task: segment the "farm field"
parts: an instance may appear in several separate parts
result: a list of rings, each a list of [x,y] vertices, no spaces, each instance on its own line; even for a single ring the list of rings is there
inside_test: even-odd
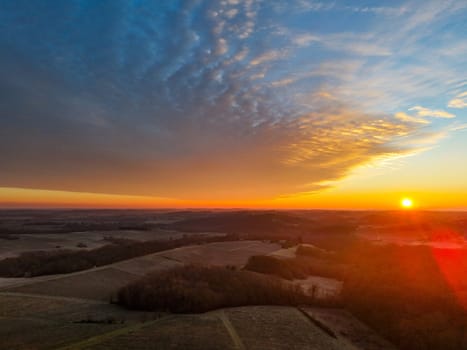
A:
[[[259,241],[238,241],[234,242],[219,242],[202,245],[183,247],[171,250],[160,255],[183,263],[214,265],[222,266],[223,265],[231,265],[239,267],[243,266],[247,261],[250,256],[268,254],[280,249],[280,245],[276,243],[270,243]]]
[[[118,289],[147,273],[168,269],[185,264],[232,265],[241,267],[248,259],[252,255],[267,253],[279,249],[279,245],[257,241],[239,241],[237,242],[223,242],[183,247],[144,256],[89,270],[63,275],[43,276],[28,278],[8,278],[0,279],[0,290],[5,290],[13,292],[81,298],[108,301]]]
[[[126,310],[107,302],[118,288],[138,278],[148,272],[193,263],[205,263],[215,265],[232,264],[240,267],[247,261],[249,256],[257,254],[268,254],[279,249],[279,245],[257,241],[239,241],[214,243],[184,247],[136,258],[102,267],[70,274],[5,280],[15,280],[18,286],[9,286],[6,282],[0,290],[0,336],[2,348],[13,349],[134,349],[173,348],[206,349],[282,349],[286,346],[291,349],[308,349],[311,343],[315,349],[355,349],[346,338],[337,339],[324,332],[296,308],[268,306],[225,309],[198,315],[170,315]],[[23,329],[32,329],[25,335]]]
[[[12,236],[14,239],[0,239],[0,259],[17,256],[24,252],[41,250],[42,251],[55,251],[59,249],[75,250],[92,249],[98,248],[109,244],[109,240],[116,239],[137,241],[166,240],[180,238],[185,234],[178,232],[163,230],[140,231],[136,230],[117,230],[113,231],[91,231],[67,233],[68,234],[58,233],[24,234]]]
[[[0,292],[0,336],[2,349],[20,350],[25,349],[95,349],[201,349],[298,349],[332,350],[337,349],[371,349],[362,347],[355,347],[351,340],[336,331],[337,336],[331,336],[296,308],[271,306],[230,308],[197,315],[182,315],[160,314],[125,310],[113,305],[91,301],[45,296],[31,296]],[[349,316],[349,322],[357,322]],[[355,331],[353,336],[359,335]],[[28,332],[24,332],[27,326]]]
[[[95,300],[109,301],[115,291],[138,278],[138,276],[130,273],[112,268],[106,268],[93,271],[72,275],[41,282],[26,285],[9,289],[7,291],[21,293],[60,296],[74,298],[81,298]]]
[[[361,311],[370,310],[378,317],[379,296],[373,297],[371,309],[365,308],[368,296],[359,304],[361,292],[348,282],[365,276],[372,271],[375,262],[385,267],[385,256],[393,268],[404,265],[404,257],[413,259],[418,254],[421,267],[440,262],[441,254],[449,254],[442,268],[459,300],[466,289],[460,278],[465,265],[461,251],[438,251],[434,261],[417,244],[431,246],[431,242],[420,242],[418,237],[403,237],[403,245],[395,246],[365,230],[375,221],[381,226],[394,225],[391,212],[383,216],[361,213],[352,214],[312,212],[168,212],[95,212],[22,213],[8,214],[0,224],[0,258],[14,255],[21,250],[57,250],[56,245],[73,250],[88,250],[101,245],[113,245],[121,250],[127,242],[159,240],[174,240],[189,235],[202,236],[199,240],[188,236],[181,246],[133,258],[74,272],[33,277],[0,278],[0,349],[150,349],[154,348],[209,349],[359,349],[363,350],[394,349],[392,345],[346,310],[338,308],[342,305],[396,343],[398,335],[391,337],[380,324],[375,324]],[[320,305],[332,305],[333,308],[278,306],[254,306],[220,309],[201,314],[177,314],[131,311],[114,304],[119,289],[153,272],[162,272],[189,265],[228,267],[227,271],[240,271],[253,256],[274,259],[282,266],[297,266],[296,274],[283,277],[283,282],[298,285]],[[465,215],[436,214],[436,222],[452,222],[453,231],[465,221]],[[453,313],[454,323],[441,324],[435,331],[439,333],[454,324],[458,333],[462,333],[462,315]],[[437,239],[445,237],[452,241],[449,235],[438,235],[428,224],[431,219],[427,215],[426,235]],[[345,222],[341,225],[330,225],[337,217]],[[333,265],[339,271],[353,274],[331,274]],[[235,224],[237,219],[246,220],[250,226]],[[378,279],[387,268],[376,268]],[[340,269],[359,265],[358,270]],[[207,240],[203,237],[229,235]],[[191,231],[180,230],[193,224]],[[456,242],[461,242],[462,235],[456,235]],[[410,349],[410,338],[403,338]],[[361,305],[359,309],[351,309],[352,305]],[[180,289],[190,290],[191,284]],[[295,260],[304,265],[292,265]],[[274,269],[264,273],[274,275]],[[78,248],[78,243],[84,243],[84,247]],[[333,299],[335,304],[326,303]]]
[[[45,296],[30,296],[19,294],[15,295],[0,293],[0,349],[54,349],[76,341],[121,328],[155,316],[144,313],[136,313],[127,311],[106,303],[96,303],[92,301],[78,300]]]
[[[319,276],[310,276],[305,279],[301,280],[295,280],[291,282],[300,286],[307,294],[311,295],[315,289],[314,295],[318,298],[325,299],[331,297],[337,297],[340,293],[343,287],[343,282],[336,279],[323,277]]]
[[[344,337],[352,343],[356,347],[363,350],[395,350],[394,346],[384,339],[376,335],[373,330],[372,330],[353,316],[347,311],[340,309],[329,309],[308,307],[304,307],[300,309],[317,322],[322,324],[333,332],[338,337]]]
[[[81,250],[85,249],[89,250],[107,245],[114,239],[138,241],[163,240],[178,239],[185,235],[191,235],[191,233],[162,228],[161,225],[167,225],[182,218],[207,215],[203,212],[151,211],[138,211],[86,210],[82,211],[68,210],[59,211],[55,210],[7,210],[0,212],[0,259],[16,256],[24,252],[33,251],[54,251],[60,249]],[[199,235],[215,235],[215,233],[208,233],[198,232]]]

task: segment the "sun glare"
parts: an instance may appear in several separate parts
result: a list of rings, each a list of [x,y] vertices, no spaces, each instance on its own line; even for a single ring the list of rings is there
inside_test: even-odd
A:
[[[409,198],[405,198],[401,200],[401,206],[405,209],[411,209],[413,206],[413,200]]]

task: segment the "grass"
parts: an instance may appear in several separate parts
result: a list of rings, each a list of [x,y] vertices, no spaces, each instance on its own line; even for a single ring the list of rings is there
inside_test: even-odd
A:
[[[0,277],[27,277],[56,274],[64,274],[89,269],[93,267],[103,266],[120,261],[187,245],[231,240],[231,236],[204,237],[200,236],[186,236],[182,238],[173,240],[136,242],[123,240],[116,243],[90,250],[67,250],[26,252],[17,257],[7,258],[0,261]]]
[[[298,256],[307,257],[313,257],[319,259],[330,259],[333,257],[333,253],[317,247],[312,245],[307,245],[299,244],[297,247],[296,251],[296,255]]]
[[[273,256],[261,255],[257,255],[249,258],[248,262],[244,268],[246,270],[264,274],[273,275],[289,280],[298,279],[303,279],[311,275],[335,278],[339,278],[342,277],[342,269],[340,266],[323,260],[299,256],[294,258],[278,258]]]
[[[108,301],[117,290],[123,286],[137,279],[139,277],[130,273],[109,267],[102,269],[86,271],[87,272],[46,281],[38,282],[14,288],[9,289],[9,291],[29,294],[33,294],[57,296],[73,298]]]

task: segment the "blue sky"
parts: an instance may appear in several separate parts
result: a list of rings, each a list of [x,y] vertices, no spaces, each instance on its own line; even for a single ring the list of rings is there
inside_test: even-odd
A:
[[[467,3],[463,1],[346,1],[323,2],[302,0],[142,1],[37,1],[3,0],[0,7],[0,187],[40,189],[198,199],[238,198],[270,198],[297,193],[319,191],[338,184],[359,169],[388,162],[411,177],[434,164],[455,148],[467,147],[465,135],[467,98]],[[395,172],[388,171],[374,180],[385,187]],[[454,158],[449,166],[458,167],[464,159]],[[415,169],[409,165],[414,161],[423,163]]]

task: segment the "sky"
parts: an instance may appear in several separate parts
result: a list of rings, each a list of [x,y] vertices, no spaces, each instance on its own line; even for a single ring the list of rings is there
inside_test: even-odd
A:
[[[397,207],[401,198],[410,196],[420,209],[467,209],[467,1],[428,1],[200,0],[79,0],[57,1],[2,0],[0,4],[0,207],[219,207],[387,209]]]

